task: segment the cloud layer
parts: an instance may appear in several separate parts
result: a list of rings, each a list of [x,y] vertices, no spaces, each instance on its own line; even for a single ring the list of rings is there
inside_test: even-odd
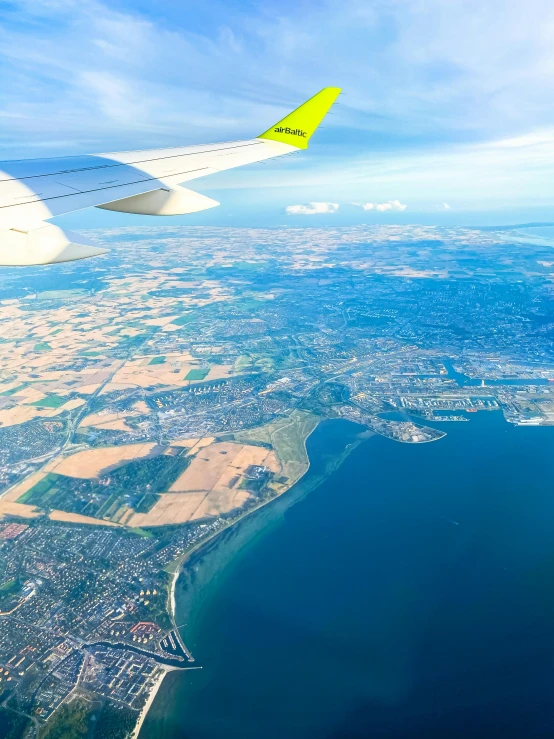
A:
[[[220,132],[256,135],[284,111],[327,84],[339,84],[348,92],[333,123],[373,135],[365,143],[426,144],[432,141],[488,140],[524,136],[552,121],[550,101],[554,92],[552,29],[554,22],[554,4],[545,0],[491,0],[389,0],[327,0],[322,3],[265,3],[215,0],[204,6],[191,0],[165,3],[163,14],[155,0],[103,0],[1,0],[0,67],[3,82],[0,98],[5,138],[26,130],[38,144],[48,138],[53,145],[64,135],[108,140],[121,134],[123,125],[134,141],[154,135],[164,138]]]
[[[161,5],[153,0],[0,0],[0,159],[154,147],[254,137],[324,85],[341,85],[346,93],[305,156],[262,165],[221,180],[231,187],[259,187],[264,183],[305,188],[294,200],[359,199],[372,183],[385,204],[395,197],[413,204],[419,197],[435,207],[437,202],[473,198],[480,201],[527,198],[531,203],[552,190],[554,59],[554,2],[545,0],[409,0],[325,0],[315,3],[215,0],[209,3],[169,0]]]
[[[312,215],[336,213],[339,209],[339,204],[328,202],[313,202],[306,204],[290,205],[286,207],[286,213],[289,215]]]
[[[352,204],[361,207],[364,211],[368,211],[375,210],[380,212],[389,211],[402,211],[406,210],[407,206],[406,204],[402,204],[399,200],[390,200],[386,202],[376,203],[371,202],[361,203],[354,203]]]

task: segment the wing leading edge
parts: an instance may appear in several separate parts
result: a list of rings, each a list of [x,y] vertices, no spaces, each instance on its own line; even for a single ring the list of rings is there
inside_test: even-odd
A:
[[[66,158],[6,162],[0,163],[0,265],[21,265],[42,264],[86,258],[104,252],[85,239],[44,222],[56,216],[90,207],[98,207],[121,212],[151,215],[177,215],[196,212],[217,206],[218,202],[179,185],[210,174],[288,154],[306,148],[310,138],[340,92],[340,88],[325,88],[270,129],[252,140],[176,148],[121,152]]]

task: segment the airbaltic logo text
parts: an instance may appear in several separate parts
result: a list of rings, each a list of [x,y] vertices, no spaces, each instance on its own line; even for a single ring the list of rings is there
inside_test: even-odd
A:
[[[307,138],[307,133],[300,129],[292,129],[288,127],[279,127],[274,129],[274,132],[279,133],[283,133],[288,135],[292,135],[299,136],[303,138]]]

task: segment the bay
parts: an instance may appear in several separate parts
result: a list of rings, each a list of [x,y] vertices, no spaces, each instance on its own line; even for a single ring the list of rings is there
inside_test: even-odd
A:
[[[551,737],[554,725],[554,428],[511,426],[498,411],[470,415],[471,423],[448,423],[446,438],[428,444],[401,444],[379,436],[363,437],[360,427],[342,420],[322,422],[307,442],[311,469],[300,484],[205,547],[180,578],[177,591],[177,616],[184,638],[203,670],[168,674],[143,726],[139,739],[283,739],[334,739],[366,737],[488,737],[500,731],[504,737]]]

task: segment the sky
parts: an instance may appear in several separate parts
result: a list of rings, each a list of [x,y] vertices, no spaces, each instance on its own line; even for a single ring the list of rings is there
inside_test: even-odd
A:
[[[554,4],[547,0],[284,0],[211,0],[208,4],[181,0],[109,0],[0,0],[0,160],[217,142],[254,137],[324,86],[339,86],[345,92],[304,153],[195,181],[193,188],[223,202],[219,209],[187,219],[190,224],[266,218],[273,223],[406,222],[411,218],[453,222],[472,214],[478,219],[554,220]],[[113,224],[115,216],[97,213],[89,222]]]

